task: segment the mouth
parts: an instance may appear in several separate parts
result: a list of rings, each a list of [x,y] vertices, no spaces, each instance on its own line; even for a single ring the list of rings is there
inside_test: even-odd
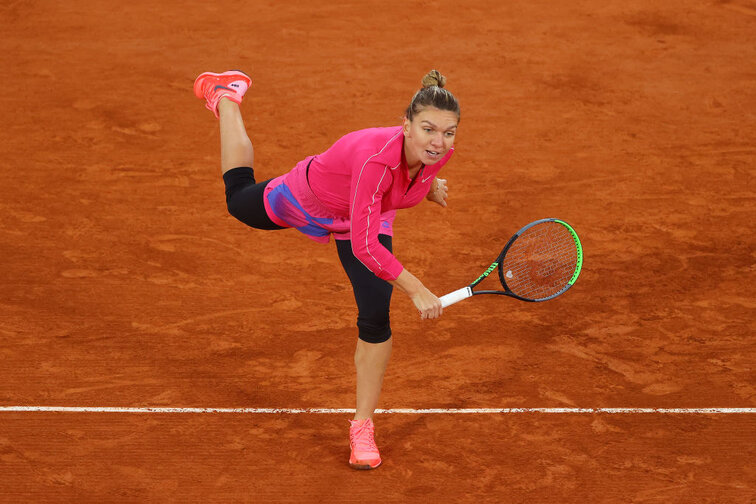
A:
[[[431,158],[435,159],[440,157],[441,155],[442,154],[438,151],[425,150],[425,153]]]

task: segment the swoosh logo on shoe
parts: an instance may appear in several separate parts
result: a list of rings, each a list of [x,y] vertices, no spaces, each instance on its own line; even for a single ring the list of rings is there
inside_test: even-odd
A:
[[[220,89],[224,89],[232,91],[234,91],[234,90],[225,86],[221,85],[216,85],[213,89],[213,91]]]

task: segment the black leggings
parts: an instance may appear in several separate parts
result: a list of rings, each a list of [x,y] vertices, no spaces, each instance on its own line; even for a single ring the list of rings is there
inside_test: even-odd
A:
[[[268,216],[263,203],[264,190],[271,179],[256,184],[252,167],[239,167],[230,170],[223,174],[225,186],[226,200],[229,213],[236,218],[249,226],[257,229],[274,230],[284,228],[274,223]]]
[[[352,251],[350,240],[335,240],[339,257],[344,268],[352,284],[354,294],[358,309],[357,325],[359,330],[359,338],[370,343],[380,343],[388,340],[391,336],[389,309],[393,286],[389,283],[379,278],[355,257]],[[390,251],[392,251],[392,237],[384,234],[379,234],[378,238],[380,243]]]
[[[360,339],[369,343],[379,343],[387,341],[391,336],[389,309],[393,286],[387,282],[379,278],[362,264],[353,254],[350,240],[335,240],[339,258],[352,286],[358,309],[357,325]],[[265,187],[271,180],[255,183],[253,169],[248,167],[239,167],[228,171],[223,175],[226,191],[226,200],[229,213],[236,218],[249,226],[257,229],[272,230],[283,229],[268,217],[263,201]],[[380,243],[392,252],[392,236],[381,234],[378,238]]]

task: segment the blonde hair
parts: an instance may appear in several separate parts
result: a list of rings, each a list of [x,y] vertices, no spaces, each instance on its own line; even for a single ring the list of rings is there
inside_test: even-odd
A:
[[[434,107],[440,110],[445,110],[455,112],[459,120],[460,117],[460,107],[458,101],[450,91],[444,89],[447,79],[438,71],[434,69],[427,73],[423,78],[421,82],[423,87],[415,93],[405,113],[407,119],[412,120],[416,114],[428,107]]]

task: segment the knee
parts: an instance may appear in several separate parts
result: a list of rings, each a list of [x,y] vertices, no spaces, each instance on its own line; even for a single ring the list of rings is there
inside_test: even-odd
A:
[[[358,335],[359,339],[368,343],[383,343],[391,338],[391,334],[390,321],[387,313],[385,316],[379,316],[367,317],[359,316],[358,319],[357,324],[359,331]]]
[[[238,193],[227,194],[226,200],[227,208],[230,215],[243,222],[245,213],[244,214],[243,198],[235,197]]]
[[[251,186],[255,185],[254,170],[249,167],[238,167],[228,171],[223,174],[227,207],[230,214],[236,218],[243,221],[247,200],[244,189]]]

